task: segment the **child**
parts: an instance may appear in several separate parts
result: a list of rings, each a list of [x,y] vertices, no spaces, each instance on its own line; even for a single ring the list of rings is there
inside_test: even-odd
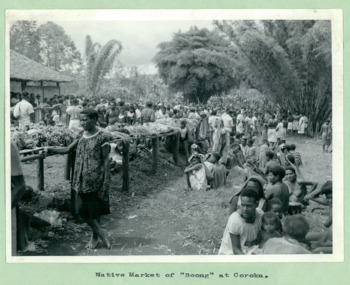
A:
[[[274,198],[269,201],[268,202],[268,211],[269,211],[277,215],[280,220],[283,218],[282,209],[283,206],[281,201],[279,199],[275,198]]]
[[[273,151],[269,150],[267,150],[266,155],[266,162],[264,172],[265,176],[266,175],[269,173],[270,169],[276,166],[279,166],[279,164],[277,160],[275,158],[275,153]]]
[[[300,153],[295,151],[296,147],[296,145],[295,144],[291,144],[290,147],[290,153],[294,156],[295,160],[295,164],[298,168],[299,167],[302,165],[302,161]]]
[[[273,238],[277,238],[281,237],[281,233],[279,231],[280,225],[280,221],[277,215],[271,212],[268,212],[263,215],[262,219],[262,223],[261,230],[257,237],[255,241],[245,243],[245,246],[251,247],[250,252],[253,254],[257,254],[261,253],[261,250],[264,245],[269,239]]]
[[[259,248],[261,249],[265,243],[268,239],[277,237],[281,237],[281,233],[279,231],[280,225],[280,221],[278,217],[275,213],[272,212],[268,212],[263,215],[262,220],[262,229],[258,237],[259,241]]]
[[[299,215],[288,216],[285,218],[283,228],[284,232],[284,236],[279,238],[271,238],[267,240],[263,247],[261,251],[262,254],[312,254],[300,243],[304,241],[306,236],[310,228],[309,224],[303,215],[297,214]]]

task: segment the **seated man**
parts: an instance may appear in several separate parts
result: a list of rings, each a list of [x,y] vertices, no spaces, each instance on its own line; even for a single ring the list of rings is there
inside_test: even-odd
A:
[[[263,211],[257,208],[259,200],[259,193],[253,188],[248,187],[241,192],[241,206],[240,210],[232,213],[229,218],[224,232],[219,252],[219,254],[230,255],[240,255],[251,254],[251,246],[249,246],[258,236],[261,229]]]

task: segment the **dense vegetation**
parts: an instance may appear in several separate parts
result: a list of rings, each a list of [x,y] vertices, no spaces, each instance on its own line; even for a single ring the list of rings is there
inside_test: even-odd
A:
[[[158,102],[170,102],[182,96],[191,102],[206,103],[212,96],[225,98],[228,94],[236,94],[238,90],[255,90],[261,94],[265,101],[279,105],[283,110],[307,115],[313,129],[331,116],[332,104],[332,60],[331,27],[330,21],[299,20],[300,21],[282,20],[248,21],[214,21],[213,30],[192,28],[188,31],[175,33],[171,41],[158,44],[159,52],[152,58],[159,72],[155,75],[140,74],[136,66],[126,68],[118,60],[118,56],[122,51],[122,43],[113,39],[103,46],[92,42],[90,35],[86,37],[85,56],[83,60],[72,39],[65,32],[63,28],[52,22],[48,22],[39,26],[33,21],[19,21],[13,24],[10,31],[10,48],[30,58],[56,70],[77,74],[71,93],[81,92],[85,95],[102,96],[116,96],[129,101],[152,100]]]

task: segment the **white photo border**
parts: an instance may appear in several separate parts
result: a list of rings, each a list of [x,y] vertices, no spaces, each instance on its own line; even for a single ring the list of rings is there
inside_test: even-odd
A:
[[[268,262],[344,262],[344,156],[343,115],[343,11],[339,9],[212,9],[182,10],[178,9],[150,10],[142,9],[138,10],[124,9],[122,10],[6,10],[5,53],[5,165],[6,191],[6,262],[11,263],[138,263],[205,263]],[[332,113],[333,138],[332,173],[333,189],[337,189],[333,198],[333,233],[333,254],[321,255],[287,255],[227,256],[212,255],[208,256],[114,256],[40,256],[36,257],[12,256],[11,249],[11,198],[10,165],[10,96],[10,54],[9,33],[12,23],[19,20],[54,21],[68,21],[77,21],[174,21],[197,20],[330,20],[332,28]]]

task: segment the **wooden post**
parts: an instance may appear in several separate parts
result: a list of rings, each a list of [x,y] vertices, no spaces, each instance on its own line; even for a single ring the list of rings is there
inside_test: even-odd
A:
[[[24,91],[26,87],[26,81],[22,80],[21,81],[21,91]]]
[[[68,127],[70,123],[70,115],[66,113],[66,122],[65,122]]]
[[[320,125],[318,121],[316,124],[316,128],[315,132],[316,136],[317,137],[320,131],[319,128],[320,130]]]
[[[178,131],[174,136],[173,154],[173,158],[176,166],[177,164],[178,166],[179,150],[179,140],[180,134]]]
[[[44,190],[44,159],[42,155],[41,154],[39,160],[38,158],[37,167],[37,183],[38,190]]]
[[[158,151],[159,143],[158,136],[154,137],[156,138],[152,138],[152,159],[153,157],[152,166],[152,172],[155,173],[157,172],[158,155]]]
[[[122,177],[123,181],[122,188],[122,192],[129,192],[129,186],[130,182],[129,175],[129,149],[130,145],[129,141],[125,140],[123,140],[123,154],[122,158],[123,170],[123,175]]]
[[[67,154],[66,155],[65,164],[64,179],[66,180],[70,180],[71,176],[72,162],[72,152],[71,152]]]
[[[42,97],[41,102],[44,102],[44,92],[43,81],[40,81],[40,84],[42,93]]]
[[[58,87],[58,91],[59,95],[58,93],[59,97],[61,95],[60,88],[60,83],[58,82],[56,82],[56,86]]]

